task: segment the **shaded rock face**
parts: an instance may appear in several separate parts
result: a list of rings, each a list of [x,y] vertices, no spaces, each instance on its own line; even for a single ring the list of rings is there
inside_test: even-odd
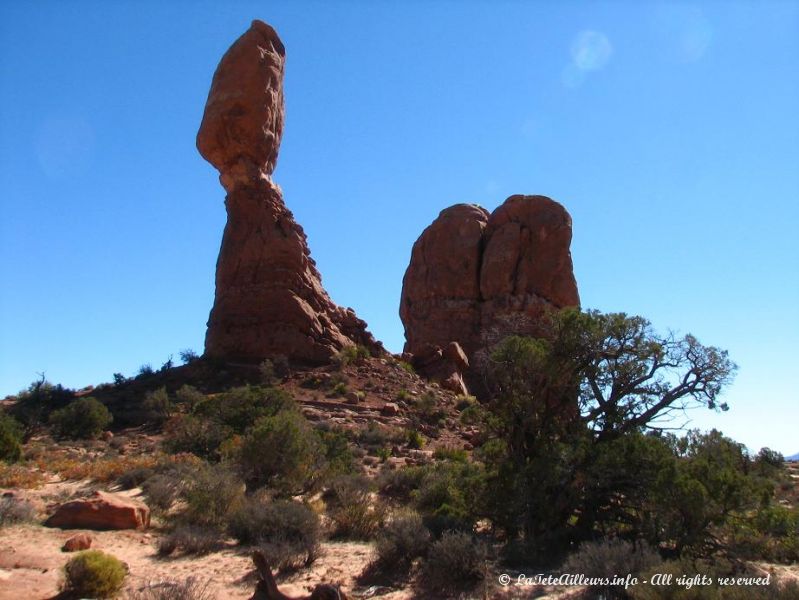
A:
[[[45,521],[45,526],[69,529],[119,530],[124,529],[143,529],[150,526],[150,509],[144,504],[136,500],[110,493],[97,491],[88,498],[71,501],[60,505],[52,516]]]
[[[283,79],[285,50],[275,30],[261,21],[253,21],[251,26],[224,55],[214,75],[197,141],[200,154],[220,171],[220,180],[227,192],[225,203],[228,217],[217,264],[215,302],[209,318],[205,349],[206,355],[234,360],[255,361],[281,354],[298,361],[325,362],[344,347],[355,343],[367,346],[373,353],[382,351],[382,346],[366,331],[366,324],[351,310],[336,306],[322,287],[320,275],[310,255],[305,234],[284,204],[281,189],[270,180],[277,160],[284,120]]]
[[[547,310],[579,305],[579,296],[573,273],[570,246],[572,233],[571,218],[562,205],[546,197],[516,195],[509,198],[491,214],[481,207],[461,204],[445,209],[423,233],[414,245],[410,262],[403,281],[400,312],[406,335],[405,351],[414,355],[425,356],[430,354],[430,347],[445,348],[452,342],[458,342],[470,363],[470,380],[477,380],[483,371],[493,346],[509,335],[539,335],[543,333],[542,318]]]

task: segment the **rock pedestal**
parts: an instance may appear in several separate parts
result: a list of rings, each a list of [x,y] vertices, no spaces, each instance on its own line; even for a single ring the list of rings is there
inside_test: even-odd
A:
[[[352,310],[339,307],[331,300],[322,286],[320,275],[311,257],[305,234],[284,203],[280,188],[270,179],[277,160],[284,119],[283,80],[285,49],[274,29],[257,19],[224,55],[214,75],[197,141],[198,150],[220,173],[220,180],[227,192],[225,204],[228,216],[216,269],[216,289],[214,305],[209,317],[205,348],[206,356],[253,362],[281,355],[293,360],[317,363],[325,362],[344,347],[356,344],[366,345],[373,353],[382,353],[382,347],[366,329],[366,325]]]

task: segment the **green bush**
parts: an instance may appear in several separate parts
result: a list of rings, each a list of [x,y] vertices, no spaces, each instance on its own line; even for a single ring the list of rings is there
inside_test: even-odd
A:
[[[439,592],[452,593],[465,589],[473,588],[476,583],[483,579],[485,571],[485,550],[480,542],[467,533],[447,532],[440,539],[431,545],[423,564],[422,573],[423,585],[430,590]]]
[[[185,482],[181,495],[186,504],[185,510],[178,517],[181,522],[221,530],[226,527],[230,516],[244,499],[244,485],[235,472],[231,471],[226,464],[202,467],[189,479]]]
[[[378,489],[382,495],[406,502],[410,500],[414,491],[420,488],[423,480],[428,471],[428,467],[411,466],[393,470],[385,470],[381,472],[377,482]]]
[[[57,436],[74,439],[86,439],[95,438],[110,425],[113,419],[112,415],[104,405],[93,397],[85,397],[73,401],[62,409],[52,412],[49,419],[50,425]]]
[[[223,442],[231,435],[231,431],[222,424],[212,419],[190,415],[179,415],[169,422],[166,428],[166,436],[164,442],[164,448],[170,453],[191,453],[206,460],[214,462],[220,459],[220,448]]]
[[[434,534],[438,535],[447,530],[456,530],[471,531],[477,519],[477,506],[478,496],[483,484],[481,470],[475,465],[442,462],[431,466],[426,469],[417,490],[411,494],[415,508],[422,514],[426,525]]]
[[[171,415],[174,411],[174,407],[164,386],[160,388],[146,393],[142,405],[148,421],[158,424],[165,422]]]
[[[291,501],[273,501],[256,496],[245,499],[231,517],[229,528],[231,535],[243,544],[257,544],[263,549],[270,564],[281,571],[304,565],[310,565],[318,556],[320,537],[320,526],[319,517],[305,505]]]
[[[21,445],[23,433],[22,425],[15,419],[0,409],[0,461],[13,462],[18,461],[22,454],[22,445]]]
[[[316,430],[324,450],[324,455],[326,462],[326,476],[334,476],[348,474],[355,469],[353,453],[349,445],[348,440],[344,432],[340,430],[329,428],[321,428]]]
[[[414,429],[408,429],[407,432],[407,444],[409,448],[414,449],[421,449],[424,445],[426,441],[424,437],[418,430]]]
[[[370,352],[365,346],[359,345],[354,346],[347,346],[340,351],[334,356],[333,361],[340,368],[350,364],[360,364],[370,357]]]
[[[198,355],[194,350],[190,349],[185,349],[179,352],[179,356],[182,362],[187,365],[199,360],[200,357]]]
[[[421,516],[416,513],[407,513],[397,515],[382,528],[376,540],[377,563],[381,567],[389,570],[406,568],[413,560],[426,554],[431,541],[430,531],[424,526]]]
[[[440,421],[444,418],[445,414],[444,410],[439,405],[439,400],[433,392],[429,391],[421,395],[415,402],[415,410],[421,420],[426,423],[433,425],[438,425]]]
[[[274,416],[261,418],[243,438],[238,454],[238,463],[249,488],[254,489],[264,486],[270,486],[283,493],[292,494],[308,490],[316,480],[325,462],[325,449],[318,436],[300,413],[285,411]]]
[[[437,460],[448,460],[448,461],[464,463],[468,461],[468,455],[467,451],[461,448],[449,447],[440,447],[435,450],[432,457]]]
[[[99,598],[109,598],[114,596],[122,587],[127,571],[125,565],[115,557],[97,550],[88,550],[80,553],[67,562],[64,568],[65,580],[63,586],[63,590],[78,597]]]
[[[224,393],[209,397],[195,406],[194,415],[209,419],[229,429],[231,433],[242,434],[260,418],[268,416],[272,416],[284,411],[296,410],[296,405],[291,395],[283,390],[270,387],[245,386],[236,388]]]
[[[12,415],[23,425],[25,440],[42,426],[46,424],[52,411],[63,408],[75,399],[74,391],[64,388],[60,384],[54,385],[42,379],[33,383],[24,391],[19,394],[16,402],[11,411]]]
[[[193,410],[195,406],[206,399],[205,395],[191,385],[185,384],[179,388],[175,394],[177,402],[186,406],[189,410]]]

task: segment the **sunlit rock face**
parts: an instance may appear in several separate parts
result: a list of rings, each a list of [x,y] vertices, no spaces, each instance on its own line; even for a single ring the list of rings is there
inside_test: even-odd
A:
[[[491,214],[476,205],[459,204],[444,210],[416,241],[403,282],[400,310],[406,338],[405,351],[413,355],[430,353],[430,347],[444,348],[452,342],[457,342],[468,358],[469,381],[475,381],[482,377],[493,345],[510,335],[541,335],[545,311],[579,305],[579,295],[574,277],[570,248],[572,233],[571,217],[563,206],[547,197],[515,195],[509,198]]]
[[[220,173],[220,180],[226,191],[227,222],[217,263],[215,301],[209,317],[205,348],[206,355],[234,360],[252,361],[282,355],[296,361],[315,363],[325,362],[345,346],[362,343],[374,352],[382,352],[382,348],[351,309],[344,309],[333,303],[322,286],[321,277],[311,256],[303,230],[284,203],[280,189],[271,179],[277,160],[284,121],[283,77],[285,60],[285,49],[276,32],[267,24],[256,20],[223,56],[214,75],[197,139],[198,150]]]

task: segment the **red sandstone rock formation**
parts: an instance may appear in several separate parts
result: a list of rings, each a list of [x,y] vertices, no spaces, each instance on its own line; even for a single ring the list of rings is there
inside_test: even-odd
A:
[[[59,506],[54,513],[44,524],[49,527],[56,527],[64,529],[87,529],[106,530],[129,529],[146,529],[150,523],[150,510],[145,504],[130,498],[100,491],[96,491],[93,495],[87,498],[68,502]]]
[[[406,334],[405,351],[417,357],[430,356],[432,348],[444,349],[452,342],[457,342],[463,349],[471,365],[473,375],[481,373],[493,345],[508,335],[539,335],[542,315],[547,310],[580,305],[569,248],[572,234],[570,216],[560,204],[546,197],[514,195],[491,214],[478,206],[461,204],[443,210],[438,217],[422,234],[414,245],[410,263],[403,281],[400,311]],[[431,369],[422,358],[414,358],[414,364],[422,373],[436,378],[435,371],[441,369],[441,364]]]
[[[279,355],[300,361],[325,362],[345,346],[362,343],[375,353],[383,350],[352,310],[336,306],[322,287],[320,275],[311,257],[304,232],[284,203],[280,188],[270,180],[277,158],[284,120],[283,81],[285,49],[274,29],[257,19],[224,55],[214,75],[197,141],[200,154],[220,171],[220,181],[227,191],[226,206],[228,217],[217,264],[215,302],[209,318],[205,349],[207,355],[236,360],[255,361]]]

